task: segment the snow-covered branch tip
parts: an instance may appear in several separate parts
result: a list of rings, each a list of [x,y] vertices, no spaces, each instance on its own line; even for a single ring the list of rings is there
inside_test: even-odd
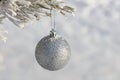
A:
[[[8,34],[8,31],[4,30],[5,29],[0,29],[0,40],[4,41],[5,43],[7,39],[8,38],[3,35]]]
[[[0,0],[0,21],[2,21],[6,18],[7,18],[17,26],[21,27],[20,25],[24,23],[26,23],[34,19],[39,20],[43,15],[43,17],[46,16],[51,16],[50,11],[50,9],[56,10],[57,11],[64,15],[67,13],[71,13],[71,15],[74,11],[74,9],[72,7],[68,6],[63,2],[60,0]]]

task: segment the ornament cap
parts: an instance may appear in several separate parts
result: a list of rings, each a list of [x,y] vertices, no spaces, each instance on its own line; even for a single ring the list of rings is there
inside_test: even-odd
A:
[[[55,37],[56,36],[56,32],[53,28],[50,32],[50,37]]]

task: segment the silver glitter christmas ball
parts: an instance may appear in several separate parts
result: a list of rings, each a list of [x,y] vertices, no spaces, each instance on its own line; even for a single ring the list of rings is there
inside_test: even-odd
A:
[[[68,62],[70,58],[71,52],[69,45],[65,39],[64,39],[60,36],[55,34],[55,31],[51,31],[50,35],[49,35],[45,37],[40,40],[36,47],[35,54],[36,59],[39,64],[44,68],[48,70],[53,71],[58,70],[64,67]]]

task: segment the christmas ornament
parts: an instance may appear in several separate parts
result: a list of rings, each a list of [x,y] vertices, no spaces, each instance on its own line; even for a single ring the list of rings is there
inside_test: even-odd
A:
[[[66,40],[61,37],[60,35],[56,34],[57,33],[53,30],[49,33],[51,34],[45,37],[40,40],[36,47],[35,54],[36,59],[39,64],[44,68],[48,70],[49,70],[53,71],[58,70],[64,67],[68,62],[70,58],[71,53],[69,52],[71,52],[70,47]]]

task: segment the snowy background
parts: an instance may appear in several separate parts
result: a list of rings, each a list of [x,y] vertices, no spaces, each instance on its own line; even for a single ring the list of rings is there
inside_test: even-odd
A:
[[[6,20],[5,19],[4,24],[0,25],[0,26],[4,26],[4,28],[8,30],[9,34],[7,35],[8,39],[6,43],[0,42],[0,80],[120,80],[120,35],[119,37],[120,31],[120,1],[118,0],[66,0],[67,3],[72,6],[76,8],[76,10],[75,17],[71,16],[66,16],[65,18],[62,14],[57,14],[56,20],[57,28],[57,32],[63,36],[65,38],[66,38],[70,45],[72,50],[72,54],[71,59],[66,67],[58,71],[52,72],[44,69],[40,66],[38,64],[35,59],[35,49],[36,45],[41,38],[49,34],[50,28],[50,23],[49,18],[42,18],[42,20],[38,22],[37,21],[27,27],[26,26],[23,30],[15,26],[10,22]]]

